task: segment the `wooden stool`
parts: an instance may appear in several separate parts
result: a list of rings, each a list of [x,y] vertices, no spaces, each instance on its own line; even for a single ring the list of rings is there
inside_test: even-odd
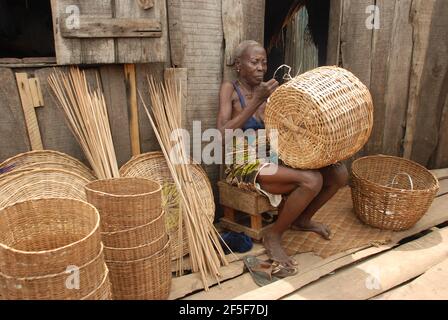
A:
[[[272,207],[268,199],[256,192],[247,191],[231,185],[224,181],[219,181],[218,185],[220,197],[220,203],[223,207],[224,211],[224,216],[221,220],[221,226],[235,232],[243,232],[250,237],[256,240],[262,240],[262,232],[270,226],[263,226],[263,222],[262,213],[273,211],[277,211],[277,208]],[[248,226],[241,223],[237,217],[238,213],[250,217],[250,225]]]

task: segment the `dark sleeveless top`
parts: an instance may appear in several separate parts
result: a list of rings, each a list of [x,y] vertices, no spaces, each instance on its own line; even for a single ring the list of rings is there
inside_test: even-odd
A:
[[[259,121],[253,116],[252,117],[248,119],[246,123],[245,123],[242,128],[244,132],[245,131],[249,129],[259,130],[260,129],[264,129],[265,127],[264,123]],[[238,95],[240,102],[241,105],[243,109],[247,107],[245,100],[245,99],[239,87],[236,82],[234,80],[233,85]]]

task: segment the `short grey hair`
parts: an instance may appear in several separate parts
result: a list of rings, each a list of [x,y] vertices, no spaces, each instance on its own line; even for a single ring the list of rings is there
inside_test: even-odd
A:
[[[242,41],[236,48],[234,52],[234,56],[235,60],[240,60],[241,58],[247,50],[251,47],[259,47],[263,48],[263,46],[259,43],[257,41],[251,40],[244,40],[246,41]]]

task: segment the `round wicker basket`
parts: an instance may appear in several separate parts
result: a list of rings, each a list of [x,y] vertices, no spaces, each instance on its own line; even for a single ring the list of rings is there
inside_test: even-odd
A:
[[[409,229],[417,223],[428,210],[439,189],[439,183],[435,176],[424,167],[412,161],[396,157],[379,155],[361,158],[352,163],[352,195],[355,212],[360,219],[368,225],[382,229],[398,231]]]
[[[83,177],[90,181],[98,180],[95,175],[92,170],[91,170],[80,161],[66,154],[60,152],[49,150],[41,150],[39,151],[33,151],[20,154],[6,160],[0,164],[0,168],[11,168],[11,170],[36,169],[60,169],[70,171]]]
[[[101,180],[89,183],[85,188],[88,202],[92,204],[99,210],[101,217],[101,228],[102,232],[112,232],[126,230],[132,228],[140,227],[151,222],[160,216],[162,211],[161,201],[161,187],[157,182],[142,178],[117,178],[119,179]]]
[[[107,261],[110,272],[110,276],[112,284],[113,298],[117,300],[164,300],[168,298],[170,292],[172,275],[171,272],[170,245],[168,241],[163,249],[151,256],[143,258],[139,260],[120,262]]]
[[[99,226],[100,217],[97,210],[93,206],[81,201],[70,199],[58,199],[40,199],[17,203],[0,210],[0,295],[6,299],[80,299],[87,295],[100,285],[107,270],[105,266]],[[67,288],[66,281],[70,275],[67,271],[70,266],[79,268],[80,290],[71,290]]]
[[[349,158],[361,149],[365,144],[370,136],[373,125],[373,104],[371,96],[367,87],[349,71],[336,67],[321,67],[305,73],[295,78],[278,88],[270,97],[267,104],[265,114],[265,123],[268,130],[277,129],[278,137],[273,139],[271,131],[271,145],[275,150],[275,146],[278,142],[278,156],[286,165],[300,169],[319,169]]]
[[[107,269],[102,281],[99,287],[83,298],[80,300],[89,300],[87,301],[96,300],[112,300],[112,296],[111,285],[109,277],[109,270]]]
[[[135,247],[121,248],[105,247],[105,256],[106,260],[116,262],[121,262],[138,260],[152,255],[158,252],[164,248],[167,243],[169,239],[166,233],[154,241]]]
[[[72,172],[58,169],[49,169],[29,170],[25,169],[24,171],[11,172],[7,174],[0,179],[0,208],[10,205],[17,202],[41,198],[67,198],[81,200],[86,200],[84,188],[89,181],[85,178],[78,175]]]
[[[120,169],[121,176],[132,177],[144,177],[159,182],[162,186],[162,207],[166,214],[166,225],[168,234],[170,238],[172,258],[176,259],[189,253],[187,232],[184,224],[182,227],[182,236],[179,235],[179,215],[182,214],[182,210],[178,193],[164,156],[162,152],[151,152],[134,157]],[[191,165],[193,181],[201,193],[201,198],[203,201],[203,206],[207,210],[203,213],[212,221],[214,220],[215,208],[214,198],[212,188],[208,178],[201,166],[197,165]]]

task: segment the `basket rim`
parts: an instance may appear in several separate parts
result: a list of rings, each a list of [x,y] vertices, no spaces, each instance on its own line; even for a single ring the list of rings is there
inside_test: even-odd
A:
[[[107,263],[111,265],[125,265],[140,262],[152,259],[156,256],[168,250],[170,246],[171,241],[169,239],[162,249],[155,253],[150,256],[142,258],[137,260],[127,261],[114,261],[106,260],[106,264]]]
[[[153,180],[147,178],[137,177],[121,177],[119,178],[107,179],[103,179],[90,182],[85,186],[85,190],[93,194],[102,196],[106,196],[110,198],[118,198],[116,199],[125,198],[136,198],[155,194],[161,192],[162,186],[157,182]],[[125,181],[126,181],[127,180],[139,180],[152,183],[157,185],[157,189],[152,191],[138,194],[126,195],[119,195],[92,189],[91,185],[101,182]]]
[[[27,277],[20,277],[10,276],[5,274],[0,271],[0,277],[11,280],[12,279],[19,281],[31,281],[45,279],[55,278],[62,275],[67,274],[69,273],[66,270],[61,272],[53,274],[49,274],[41,276]],[[101,248],[97,256],[96,256],[91,260],[82,265],[82,266],[78,267],[79,271],[85,268],[98,260],[103,260],[103,258],[105,246],[101,243]],[[102,263],[105,265],[105,262]]]
[[[100,284],[100,285],[87,295],[81,298],[80,300],[85,300],[90,298],[91,297],[101,289],[103,288],[103,287],[109,279],[109,272],[110,272],[108,268],[106,262],[105,265],[105,270],[103,278]]]
[[[26,175],[30,174],[41,173],[62,173],[74,176],[81,179],[87,183],[91,182],[86,178],[82,176],[75,172],[69,170],[61,169],[43,168],[39,169],[35,168],[37,169],[21,169],[9,172],[1,176],[0,182],[0,186],[4,186],[2,185],[9,183],[13,180],[21,178]],[[12,176],[12,178],[10,179],[6,179],[4,178],[8,178],[8,176]]]
[[[111,236],[116,235],[123,233],[126,233],[138,230],[138,229],[142,229],[153,224],[157,222],[164,217],[165,213],[166,212],[162,210],[161,214],[149,223],[135,227],[123,230],[116,231],[112,232],[101,232],[101,235]]]
[[[123,251],[139,249],[151,246],[152,245],[163,239],[165,236],[169,242],[169,238],[167,234],[163,234],[163,235],[156,239],[151,242],[138,246],[135,247],[119,248],[104,246],[105,249],[110,251],[114,251],[118,252],[119,251]]]
[[[46,198],[34,199],[22,201],[17,202],[6,207],[0,208],[0,214],[2,214],[2,211],[9,209],[14,206],[18,205],[22,205],[26,203],[33,202],[55,201],[59,201],[70,202],[81,204],[86,207],[90,207],[93,211],[95,215],[96,220],[95,225],[91,232],[83,238],[76,241],[68,244],[64,246],[49,250],[33,251],[29,251],[19,250],[6,245],[0,242],[0,247],[8,251],[21,254],[30,256],[39,255],[58,252],[74,246],[85,241],[90,238],[99,230],[100,226],[100,215],[98,209],[92,205],[87,202],[81,200],[69,198],[56,198],[52,197],[50,198]]]
[[[78,159],[63,152],[58,151],[54,150],[44,149],[46,150],[36,150],[24,152],[18,154],[7,159],[0,163],[0,168],[10,163],[10,162],[27,155],[36,155],[41,154],[43,155],[48,153],[58,155],[62,157],[67,158],[74,161],[78,163],[93,173],[93,171],[86,165]]]
[[[380,154],[378,155],[372,155],[359,158],[352,162],[352,169],[351,171],[353,176],[364,183],[373,186],[380,187],[385,190],[397,192],[398,191],[402,193],[428,193],[433,192],[439,189],[440,187],[439,181],[435,175],[429,170],[425,167],[418,163],[411,160],[395,156],[385,155]],[[431,188],[423,189],[419,189],[413,190],[396,188],[392,187],[384,186],[378,183],[373,182],[365,178],[360,176],[356,172],[354,166],[358,163],[366,159],[371,159],[374,158],[389,158],[409,163],[418,167],[424,171],[432,177],[434,184]]]

